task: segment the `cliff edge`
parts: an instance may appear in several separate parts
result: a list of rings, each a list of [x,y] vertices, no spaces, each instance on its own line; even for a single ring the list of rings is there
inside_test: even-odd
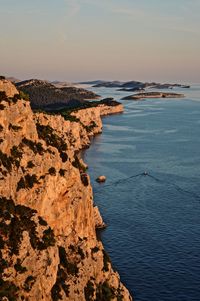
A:
[[[65,300],[84,301],[132,300],[128,291],[120,281],[118,273],[113,270],[109,257],[105,251],[101,242],[97,238],[92,189],[89,177],[85,171],[84,166],[77,156],[79,150],[90,145],[90,137],[102,131],[101,115],[120,112],[124,109],[121,105],[107,107],[104,103],[94,107],[78,110],[72,113],[70,120],[62,116],[42,113],[35,113],[31,110],[29,101],[22,99],[10,82],[0,80],[0,300],[22,300],[33,301],[38,300],[51,301]]]

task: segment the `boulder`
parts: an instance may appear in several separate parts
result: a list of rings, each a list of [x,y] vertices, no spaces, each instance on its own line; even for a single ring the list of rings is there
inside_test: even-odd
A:
[[[106,176],[102,175],[100,176],[95,180],[99,183],[102,183],[106,181]]]

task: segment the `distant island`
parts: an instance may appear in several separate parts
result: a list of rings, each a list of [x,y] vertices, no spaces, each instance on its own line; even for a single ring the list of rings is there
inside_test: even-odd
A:
[[[130,81],[125,82],[117,81],[104,81],[99,80],[95,81],[82,82],[79,84],[89,84],[96,88],[102,88],[100,87],[111,88],[120,88],[120,91],[130,91],[141,90],[147,88],[160,89],[164,89],[183,88],[190,88],[190,86],[189,85],[175,84],[167,83],[161,84],[163,83],[150,82]]]
[[[135,94],[121,98],[124,100],[139,100],[149,98],[180,98],[184,97],[184,94],[176,93],[172,93],[156,92],[147,92],[145,93],[141,93]]]

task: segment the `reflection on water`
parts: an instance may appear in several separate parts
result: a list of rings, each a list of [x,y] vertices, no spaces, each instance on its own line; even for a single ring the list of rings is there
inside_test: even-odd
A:
[[[99,206],[105,221],[109,226],[102,234],[103,242],[111,257],[113,264],[120,273],[122,280],[134,295],[136,301],[200,301],[200,287],[199,283],[200,267],[200,257],[199,253],[200,243],[200,158],[199,154],[200,144],[200,131],[199,127],[200,117],[200,87],[196,86],[190,90],[185,89],[186,99],[182,100],[152,100],[136,102],[132,101],[123,101],[125,108],[124,114],[112,116],[103,119],[104,127],[103,134],[95,138],[89,150],[85,151],[85,159],[89,166],[89,171],[94,189],[95,203]],[[98,89],[98,93],[106,97],[113,96],[120,100],[122,92],[115,94],[115,89]],[[107,177],[107,182],[101,185],[97,184],[93,179],[104,173]],[[148,172],[149,176],[142,175],[144,171]]]

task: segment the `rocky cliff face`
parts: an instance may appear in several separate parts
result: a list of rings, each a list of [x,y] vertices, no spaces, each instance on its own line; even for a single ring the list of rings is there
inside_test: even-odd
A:
[[[122,106],[107,107],[103,105],[98,107],[80,110],[73,113],[76,121],[69,121],[58,115],[54,116],[43,113],[32,113],[29,102],[14,96],[16,87],[12,87],[13,93],[0,81],[1,90],[5,90],[8,97],[1,94],[0,101],[0,300],[42,300],[46,301],[69,300],[94,300],[98,301],[109,300],[131,300],[129,293],[120,281],[118,273],[113,271],[109,257],[105,251],[102,244],[96,237],[96,225],[99,221],[99,216],[93,208],[93,199],[89,176],[85,173],[84,166],[77,156],[77,151],[84,147],[88,147],[92,135],[101,132],[102,128],[101,115],[120,112],[123,110]],[[94,220],[98,215],[98,221]]]

